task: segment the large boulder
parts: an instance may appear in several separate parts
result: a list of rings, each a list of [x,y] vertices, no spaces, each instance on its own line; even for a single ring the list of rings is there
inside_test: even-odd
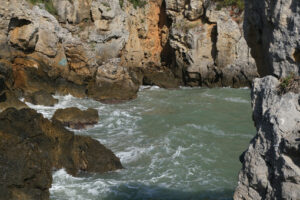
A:
[[[37,92],[35,92],[31,94],[26,95],[25,100],[25,101],[33,104],[36,105],[53,106],[58,103],[58,99],[56,99],[49,93],[43,90]]]
[[[0,94],[0,111],[2,111],[8,108],[12,107],[17,109],[28,108],[28,107],[24,102],[20,101],[14,93],[9,90],[6,90],[1,93]]]
[[[58,121],[62,123],[65,126],[75,129],[82,129],[90,127],[98,123],[99,120],[98,111],[90,108],[86,110],[81,110],[75,107],[71,107],[71,108],[61,109],[57,109],[52,118],[52,121]]]
[[[117,62],[109,62],[102,65],[98,68],[95,79],[95,82],[91,82],[88,88],[88,96],[100,101],[109,103],[120,102],[124,100],[130,100],[136,98],[139,87],[139,85],[132,76],[127,67],[120,66]]]
[[[51,174],[53,169],[65,168],[67,172],[73,175],[77,175],[81,171],[102,173],[122,168],[120,161],[112,152],[97,141],[85,136],[77,136],[67,130],[59,123],[53,123],[32,109],[27,109],[17,110],[12,107],[0,113],[0,186],[1,199],[31,200],[32,199],[49,199],[49,189],[53,180]]]

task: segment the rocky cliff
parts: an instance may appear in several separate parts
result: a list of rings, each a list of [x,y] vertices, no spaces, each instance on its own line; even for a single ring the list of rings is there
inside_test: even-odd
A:
[[[100,101],[116,102],[135,98],[139,85],[144,84],[172,88],[182,85],[197,86],[231,86],[236,87],[250,85],[251,80],[257,76],[256,66],[243,36],[242,25],[243,11],[235,6],[217,8],[218,4],[214,1],[154,0],[143,1],[99,0],[95,1],[89,0],[3,0],[0,6],[0,62],[5,62],[9,64],[13,72],[12,87],[18,96],[36,92],[42,89],[53,93],[70,94],[80,97],[88,96]]]
[[[220,8],[216,1],[200,1],[194,0],[188,1],[182,1],[166,0],[167,13],[172,21],[172,25],[170,31],[169,42],[175,54],[175,66],[177,70],[176,74],[182,77],[186,85],[195,86],[201,85],[208,86],[230,86],[234,87],[243,86],[248,86],[253,78],[257,77],[257,72],[255,62],[250,54],[250,50],[247,45],[243,35],[243,10],[236,6],[232,6]]]
[[[300,64],[298,58],[298,50],[300,47],[298,30],[300,26],[299,22],[300,2],[296,0],[251,1],[247,0],[246,2],[245,23],[244,27],[247,42],[251,48],[251,52],[255,59],[259,70],[262,75],[273,75],[260,79],[256,79],[253,84],[252,95],[253,118],[257,129],[257,135],[253,138],[247,151],[240,157],[243,167],[239,175],[239,181],[238,186],[235,192],[234,199],[300,199],[300,143],[299,124],[300,120],[299,93],[299,76],[298,78]]]

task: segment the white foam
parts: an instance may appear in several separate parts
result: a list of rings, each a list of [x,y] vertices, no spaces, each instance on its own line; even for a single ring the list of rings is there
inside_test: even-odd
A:
[[[234,98],[232,97],[228,98],[225,98],[223,99],[229,102],[240,103],[245,103],[249,104],[250,102],[247,100],[237,97]]]

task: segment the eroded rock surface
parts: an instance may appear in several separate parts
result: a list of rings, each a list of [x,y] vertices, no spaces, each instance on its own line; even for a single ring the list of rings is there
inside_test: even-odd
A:
[[[278,94],[279,80],[272,76],[268,76],[262,79],[256,79],[254,82],[254,88],[252,94],[253,117],[257,131],[257,135],[252,140],[250,145],[246,152],[241,157],[243,167],[239,176],[239,184],[235,192],[234,199],[299,199],[300,197],[300,117],[299,95],[291,92],[287,93],[282,96]]]
[[[19,200],[40,199],[49,199],[49,191],[52,181],[52,170],[55,169],[65,168],[69,174],[76,175],[81,171],[101,173],[123,168],[120,161],[113,153],[97,141],[85,136],[77,136],[67,130],[59,123],[53,123],[35,111],[30,109],[25,109],[17,110],[13,108],[9,108],[0,114],[0,192],[1,194],[0,199],[15,199]]]
[[[36,92],[35,92],[32,94],[30,94],[26,95],[25,100],[25,101],[33,104],[36,105],[53,106],[58,103],[58,99],[56,99],[49,93],[43,90],[40,91]]]
[[[65,126],[75,129],[82,129],[90,127],[94,126],[93,125],[98,123],[99,119],[98,111],[90,108],[86,110],[81,110],[75,107],[70,107],[72,108],[60,109],[56,110],[52,118],[52,121],[58,121],[62,123]]]
[[[77,97],[90,97],[98,100],[110,102],[118,102],[135,98],[139,84],[154,84],[163,87],[176,87],[180,85],[199,86],[248,86],[253,78],[257,76],[256,66],[245,41],[242,30],[243,12],[233,7],[217,10],[215,1],[207,1],[161,0],[157,1],[149,0],[142,6],[134,6],[130,1],[82,0],[51,0],[54,10],[51,15],[42,4],[32,5],[26,0],[4,0],[0,6],[0,59],[4,59],[12,65],[14,81],[12,87],[19,91],[18,95],[32,93],[42,90],[46,90],[50,93],[71,94]],[[107,77],[113,71],[118,71],[119,77],[108,81]],[[298,51],[295,51],[295,59],[298,60]],[[118,90],[116,85],[124,87]]]
[[[216,4],[212,1],[189,1],[189,2],[177,0],[166,0],[167,14],[172,21],[172,25],[170,31],[169,42],[175,53],[176,69],[174,69],[176,75],[183,78],[186,84],[192,86],[204,85],[205,86],[230,86],[235,87],[251,85],[251,81],[258,76],[254,59],[251,57],[249,49],[243,35],[243,12],[233,7],[227,7],[220,9],[216,9]]]
[[[300,35],[299,31],[300,23],[300,2],[296,0],[281,0],[267,1],[255,0],[251,1],[247,0],[245,6],[245,26],[244,24],[245,35],[247,42],[251,48],[251,52],[257,63],[258,69],[261,75],[274,75],[278,77],[287,76],[292,72],[299,73],[300,61],[299,57],[300,53]]]
[[[256,0],[252,1],[246,1],[245,16],[245,22],[244,26],[247,42],[251,48],[251,52],[255,59],[261,76],[269,74],[274,75],[259,79],[255,79],[252,91],[252,96],[253,118],[257,131],[255,138],[253,138],[247,151],[241,156],[241,160],[243,167],[239,175],[239,183],[234,195],[234,199],[300,199],[300,133],[299,76],[299,65],[298,61],[299,35],[298,31],[300,27],[299,20],[299,16],[300,3],[296,0],[285,0],[263,1]]]

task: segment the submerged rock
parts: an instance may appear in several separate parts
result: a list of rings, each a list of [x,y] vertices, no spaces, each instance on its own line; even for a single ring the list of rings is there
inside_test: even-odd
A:
[[[36,92],[35,92],[32,94],[26,95],[25,100],[25,101],[33,104],[36,105],[53,106],[58,103],[58,99],[53,98],[53,96],[49,93],[43,90],[40,91]]]
[[[98,123],[99,120],[98,111],[90,108],[86,110],[81,110],[75,107],[71,107],[71,108],[61,109],[57,109],[52,118],[53,121],[57,121],[62,123],[65,126],[75,129],[82,129],[90,127]]]
[[[14,199],[18,200],[41,199],[49,199],[49,189],[53,180],[51,174],[53,169],[65,168],[67,172],[73,175],[77,175],[80,171],[95,172],[101,173],[123,168],[120,161],[112,152],[97,141],[85,136],[77,136],[67,130],[59,123],[49,121],[32,109],[27,109],[17,110],[13,108],[9,108],[0,114],[0,189],[1,196],[0,199]]]

